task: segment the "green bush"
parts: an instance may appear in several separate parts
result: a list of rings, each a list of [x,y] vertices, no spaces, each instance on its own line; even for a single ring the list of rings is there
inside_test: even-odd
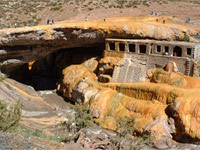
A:
[[[7,78],[7,75],[4,74],[0,72],[0,82]]]
[[[185,31],[183,40],[187,42],[190,42],[190,38],[186,32]]]
[[[116,120],[117,131],[121,137],[124,137],[128,134],[134,134],[132,133],[136,130],[135,129],[134,127],[136,122],[135,123],[135,118],[133,117],[127,117],[123,118],[120,118]]]
[[[73,133],[77,132],[81,129],[87,127],[91,127],[95,125],[94,123],[94,119],[93,119],[92,115],[89,114],[89,105],[80,105],[76,103],[77,104],[73,105],[71,103],[71,108],[75,110],[75,114],[74,116],[70,115],[67,115],[68,121],[66,121],[62,123],[67,128],[68,132],[73,132]]]
[[[140,149],[142,145],[151,143],[154,139],[153,136],[147,133],[141,136],[136,136],[138,137],[131,136],[134,134],[135,130],[136,120],[135,122],[135,117],[126,117],[124,118],[120,118],[116,120],[117,130],[117,131],[119,135],[122,139],[122,141],[120,143],[122,149],[129,150],[138,150]]]
[[[42,131],[37,129],[35,130],[28,128],[24,126],[19,125],[14,131],[18,133],[22,134],[26,137],[36,137],[49,140],[54,141],[56,141],[61,142],[66,141],[66,137],[64,135],[60,134],[55,135],[51,136],[50,136],[46,134]]]
[[[155,82],[156,83],[159,78],[160,74],[162,74],[163,70],[162,68],[157,68],[155,72],[154,72],[152,77],[151,82]]]
[[[14,105],[8,107],[8,104],[4,103],[5,102],[0,101],[0,129],[1,131],[5,131],[13,129],[18,125],[21,115],[21,109],[22,105],[20,101],[19,101]]]
[[[141,148],[142,147],[146,144],[150,144],[154,139],[154,137],[148,134],[145,134],[145,135],[137,137],[127,136],[126,135],[124,139],[122,139],[121,145],[121,149],[128,150],[140,150]]]
[[[67,133],[65,138],[65,142],[70,142],[75,140],[76,138],[76,133],[83,128],[89,127],[93,127],[95,125],[93,117],[89,114],[89,105],[80,105],[76,103],[75,105],[70,104],[71,108],[76,111],[74,115],[70,114],[69,114],[66,116],[68,120],[61,123],[66,129],[68,133]]]

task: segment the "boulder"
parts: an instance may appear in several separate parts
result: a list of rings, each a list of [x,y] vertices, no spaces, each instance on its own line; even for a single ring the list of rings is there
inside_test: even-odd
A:
[[[177,141],[199,143],[200,139],[200,121],[199,123],[200,117],[200,107],[199,90],[191,90],[193,91],[187,90],[183,96],[181,97],[177,97],[169,107],[168,109],[170,114],[174,119],[175,121],[176,131],[174,137]]]
[[[63,96],[75,101],[80,100],[83,102],[85,101],[85,98],[88,93],[85,89],[88,88],[88,90],[91,90],[91,88],[96,86],[98,86],[97,79],[96,75],[89,70],[88,68],[83,65],[72,65],[72,66],[65,68],[62,73],[64,75],[60,83],[58,84],[57,89],[57,90],[63,94]],[[85,95],[83,95],[83,90],[85,90]],[[95,88],[93,88],[94,90],[95,92]],[[88,87],[92,87],[90,88]]]
[[[95,74],[84,65],[73,65],[63,70],[63,77],[57,89],[66,97],[75,101],[81,100],[84,103],[89,103],[90,107],[90,112],[96,119],[96,121],[101,127],[112,130],[117,131],[117,120],[126,118],[127,117],[135,118],[136,123],[134,126],[136,133],[141,135],[145,133],[149,133],[154,136],[157,147],[164,148],[172,146],[172,138],[173,138],[181,142],[197,142],[200,138],[200,134],[199,130],[200,126],[199,120],[200,116],[199,110],[200,100],[198,99],[200,90],[199,88],[200,80],[196,78],[185,76],[177,72],[168,72],[162,69],[153,69],[149,71],[148,75],[151,82],[129,83],[99,83]]]
[[[134,117],[137,123],[134,125],[135,129],[138,134],[142,134],[146,132],[150,133],[154,136],[156,140],[162,140],[163,137],[169,137],[167,138],[172,139],[171,132],[173,132],[172,127],[168,122],[168,116],[164,113],[167,106],[159,102],[154,102],[132,98],[117,92],[117,91],[107,88],[101,87],[98,83],[95,74],[89,71],[89,69],[82,65],[73,65],[63,70],[63,77],[62,81],[58,87],[58,90],[63,93],[64,96],[75,101],[81,100],[84,103],[90,103],[90,113],[96,118],[96,122],[100,124],[101,127],[113,130],[116,130],[116,123],[118,119],[126,117]]]
[[[186,76],[180,73],[177,73],[173,71],[168,71],[172,69],[170,69],[167,71],[163,70],[165,69],[159,68],[153,68],[155,69],[150,69],[147,74],[147,78],[151,81],[149,82],[160,83],[165,83],[170,85],[183,86],[187,84],[187,82],[185,78],[183,77]]]

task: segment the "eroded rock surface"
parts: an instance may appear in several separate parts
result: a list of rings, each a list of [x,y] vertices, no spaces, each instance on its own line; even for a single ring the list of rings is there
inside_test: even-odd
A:
[[[135,117],[137,123],[135,124],[136,133],[141,134],[148,132],[152,134],[155,138],[155,145],[159,143],[165,143],[165,148],[173,145],[172,138],[173,138],[181,142],[198,142],[200,138],[198,129],[200,125],[198,121],[199,117],[199,104],[200,100],[198,98],[199,84],[200,80],[197,78],[189,77],[177,72],[168,72],[163,69],[151,69],[148,74],[150,81],[134,83],[118,83],[114,82],[104,83],[99,83],[95,74],[85,66],[81,65],[77,65],[75,66],[70,66],[63,70],[63,79],[60,83],[58,90],[64,94],[67,97],[75,101],[80,100],[84,103],[88,103],[89,101],[91,114],[96,118],[96,122],[100,124],[101,127],[113,130],[116,130],[116,120],[120,118],[129,117]],[[119,62],[114,59],[111,63],[106,63],[106,59],[100,61],[99,66],[100,72],[105,72],[109,70],[113,70],[113,64],[115,65]]]
[[[164,17],[154,16],[152,17],[129,17],[107,18],[105,22],[104,19],[96,19],[88,21],[82,22],[72,22],[68,23],[64,22],[51,25],[47,25],[31,27],[9,29],[5,29],[0,31],[0,60],[5,68],[7,66],[13,67],[13,66],[29,62],[35,60],[37,60],[53,52],[63,48],[84,47],[92,46],[92,45],[104,43],[105,38],[111,37],[130,38],[146,38],[146,37],[159,40],[184,40],[186,32],[192,42],[198,41],[198,39],[195,39],[191,36],[199,34],[197,29],[193,29],[189,26],[185,26],[179,23],[178,18]],[[168,20],[164,25],[163,20]]]

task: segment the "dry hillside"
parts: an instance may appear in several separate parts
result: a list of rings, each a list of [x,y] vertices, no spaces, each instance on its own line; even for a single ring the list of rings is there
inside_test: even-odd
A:
[[[1,0],[0,5],[0,12],[1,10],[0,19],[1,19],[0,24],[1,28],[13,27],[16,22],[18,26],[28,26],[40,24],[46,24],[47,19],[53,19],[56,21],[69,20],[83,20],[87,19],[96,18],[122,16],[132,16],[149,15],[153,12],[157,12],[159,16],[160,15],[174,15],[181,18],[185,19],[190,16],[191,18],[191,23],[195,24],[199,24],[198,20],[200,20],[200,4],[199,0]]]

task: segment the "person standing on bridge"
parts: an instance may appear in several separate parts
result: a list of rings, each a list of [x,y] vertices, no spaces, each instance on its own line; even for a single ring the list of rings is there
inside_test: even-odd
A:
[[[14,23],[14,27],[16,28],[17,27],[17,23]]]
[[[177,56],[177,54],[178,53],[174,52],[174,56]]]

